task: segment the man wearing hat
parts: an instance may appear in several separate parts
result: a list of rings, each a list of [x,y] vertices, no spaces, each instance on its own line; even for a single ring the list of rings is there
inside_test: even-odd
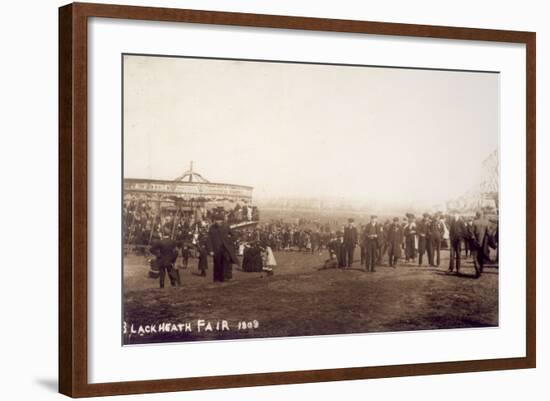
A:
[[[449,224],[450,254],[449,267],[449,271],[452,272],[456,267],[456,272],[458,275],[461,265],[461,241],[466,238],[466,227],[463,221],[457,213],[455,213],[450,217]]]
[[[416,224],[416,230],[418,237],[418,265],[422,267],[423,260],[423,256],[426,252],[427,248],[427,238],[429,222],[429,216],[428,212],[423,214],[423,219]],[[428,256],[430,259],[429,255]]]
[[[370,221],[365,227],[364,234],[364,238],[366,242],[366,250],[367,254],[366,267],[366,271],[374,272],[377,255],[379,237],[381,236],[381,228],[377,221],[377,215],[371,215]]]
[[[483,212],[478,211],[472,224],[471,252],[474,263],[475,271],[475,276],[479,277],[483,271],[484,264],[485,260],[487,243],[487,233],[488,225],[482,213]]]
[[[336,239],[334,241],[332,245],[332,249],[335,255],[338,262],[338,266],[341,268],[346,268],[346,256],[347,252],[344,240],[344,235],[342,231],[337,231],[336,235]]]
[[[346,263],[347,267],[351,267],[353,263],[354,255],[354,251],[358,241],[358,234],[357,229],[354,224],[354,219],[349,217],[348,221],[348,225],[344,229],[343,239],[345,250]]]
[[[169,279],[172,286],[181,286],[181,281],[178,269],[174,269],[174,264],[178,256],[177,245],[175,241],[170,238],[170,229],[166,229],[161,233],[161,238],[154,241],[151,246],[151,253],[156,256],[155,264],[159,270],[159,274],[160,288],[164,288],[165,278],[166,273],[168,273]]]
[[[416,233],[417,235],[415,217],[411,212],[406,214],[407,219],[407,223],[404,228],[405,242],[405,258],[407,262],[415,260],[416,256]]]
[[[431,244],[431,251],[432,255],[430,265],[435,267],[440,265],[440,258],[441,242],[443,238],[445,232],[445,228],[444,224],[441,220],[441,214],[437,213],[432,220],[429,228]]]
[[[226,222],[224,214],[217,210],[212,217],[215,222],[210,226],[209,233],[209,239],[213,256],[213,280],[217,282],[229,281],[232,277],[232,264],[239,264],[236,254],[234,244],[235,236]]]
[[[360,227],[360,238],[358,241],[360,245],[360,264],[362,267],[365,266],[367,257],[366,250],[365,228],[365,227],[366,226],[362,225]]]
[[[434,261],[434,233],[432,230],[433,224],[435,219],[435,215],[428,215],[426,223],[426,234],[425,247],[428,258],[428,266],[435,266]]]
[[[465,226],[465,230],[463,242],[464,244],[465,257],[467,260],[470,255],[471,257],[471,251],[472,247],[471,242],[473,235],[473,216],[468,216],[466,219]]]
[[[399,218],[395,217],[392,224],[388,227],[386,235],[387,244],[388,246],[389,266],[395,268],[398,260],[401,256],[401,246],[403,242],[404,235],[402,226],[399,222]]]

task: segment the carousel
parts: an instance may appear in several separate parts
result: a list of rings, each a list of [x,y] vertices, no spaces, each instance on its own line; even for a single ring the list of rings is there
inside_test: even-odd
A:
[[[258,209],[252,205],[252,197],[253,187],[233,184],[211,182],[193,169],[193,161],[188,169],[173,180],[165,180],[130,178],[124,178],[124,190],[123,199],[125,235],[125,243],[149,244],[157,231],[171,229],[172,237],[176,237],[178,228],[184,222],[190,225],[199,224],[208,220],[212,213],[223,212],[229,224],[233,227],[244,227],[257,224],[259,217]],[[148,237],[144,238],[143,233],[147,233]],[[143,236],[138,239],[137,234]]]

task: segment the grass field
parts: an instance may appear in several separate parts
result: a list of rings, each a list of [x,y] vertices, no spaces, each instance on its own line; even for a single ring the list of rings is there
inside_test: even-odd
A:
[[[125,344],[165,342],[337,334],[498,326],[498,269],[488,267],[479,279],[473,279],[474,270],[471,261],[466,261],[461,276],[447,273],[448,251],[442,251],[441,267],[437,268],[400,264],[395,268],[381,266],[373,274],[362,271],[357,260],[353,269],[318,270],[327,256],[326,250],[323,255],[292,252],[274,253],[278,263],[273,277],[262,273],[246,273],[234,267],[233,280],[225,283],[212,283],[212,260],[206,278],[197,275],[196,259],[190,259],[189,269],[181,270],[182,287],[171,288],[167,278],[167,288],[159,289],[158,279],[148,278],[146,260],[139,256],[130,256],[124,259],[124,296]]]

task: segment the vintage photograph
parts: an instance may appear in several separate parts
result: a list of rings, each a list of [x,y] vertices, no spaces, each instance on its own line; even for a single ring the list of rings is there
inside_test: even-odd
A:
[[[123,345],[427,330],[488,328],[499,326],[499,72],[467,71],[300,62],[125,54],[122,58],[122,127],[123,159],[122,212]]]

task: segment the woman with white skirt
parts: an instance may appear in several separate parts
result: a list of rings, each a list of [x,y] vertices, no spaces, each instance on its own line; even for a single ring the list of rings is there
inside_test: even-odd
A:
[[[265,250],[264,261],[264,266],[263,270],[266,271],[268,275],[272,275],[274,274],[274,270],[273,269],[277,264],[276,260],[272,251],[271,247],[267,246],[266,246]]]

